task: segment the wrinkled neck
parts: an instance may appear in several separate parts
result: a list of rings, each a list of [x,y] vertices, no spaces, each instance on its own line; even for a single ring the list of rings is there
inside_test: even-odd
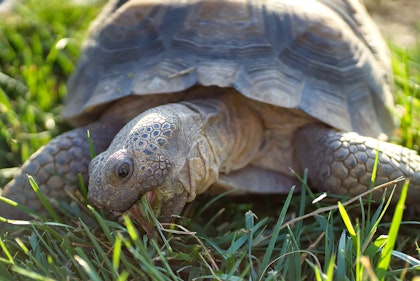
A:
[[[217,99],[207,99],[197,100],[181,103],[192,111],[194,117],[198,120],[192,123],[195,128],[189,128],[186,130],[192,130],[197,132],[195,139],[191,139],[191,149],[186,158],[190,161],[194,170],[191,176],[191,182],[195,182],[193,190],[195,194],[201,193],[217,180],[219,173],[227,173],[242,168],[251,162],[259,151],[261,147],[263,139],[263,124],[256,112],[253,111],[244,98],[238,94],[229,93]]]

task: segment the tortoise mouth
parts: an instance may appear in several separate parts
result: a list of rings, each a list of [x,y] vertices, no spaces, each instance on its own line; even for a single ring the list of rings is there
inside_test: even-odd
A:
[[[146,197],[150,204],[152,204],[154,201],[156,196],[156,192],[152,191],[148,191],[150,192],[146,192],[144,196],[146,196]]]
[[[130,213],[130,209],[131,210],[137,206],[140,202],[142,197],[144,196],[148,201],[151,207],[153,204],[156,198],[156,192],[154,191],[149,191],[147,192],[141,196],[140,195],[140,199],[136,201],[132,204],[126,209],[122,211],[114,210],[110,210],[111,213],[115,216],[120,216],[125,213]]]
[[[144,194],[141,199],[134,203],[125,213],[129,215],[133,219],[134,219],[141,228],[150,238],[154,237],[155,229],[155,225],[153,220],[147,212],[154,212],[153,204],[156,198],[156,191],[149,191]],[[151,209],[147,210],[139,205],[142,203],[140,201],[144,196],[148,202]]]

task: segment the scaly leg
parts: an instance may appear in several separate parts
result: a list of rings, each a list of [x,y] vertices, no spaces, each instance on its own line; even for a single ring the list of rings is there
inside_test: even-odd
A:
[[[41,203],[32,189],[28,180],[27,175],[33,176],[44,195],[48,198],[52,198],[60,200],[66,198],[66,190],[73,192],[79,187],[78,174],[80,173],[83,177],[84,182],[87,184],[88,178],[88,166],[91,158],[87,136],[87,130],[90,130],[96,154],[106,150],[120,126],[116,126],[97,122],[84,127],[75,129],[58,136],[46,145],[42,147],[27,160],[22,167],[18,175],[10,182],[5,187],[1,192],[1,196],[6,197],[36,211],[43,212],[43,208]],[[28,215],[5,203],[0,202],[0,216],[12,219],[27,219]]]
[[[377,148],[379,153],[377,172],[375,185],[388,182],[402,176],[410,180],[409,195],[406,202],[411,205],[418,204],[420,197],[420,156],[414,151],[404,147],[372,138],[362,136],[352,132],[341,132],[316,123],[302,128],[297,132],[295,152],[297,162],[301,170],[308,168],[308,176],[311,186],[319,190],[331,191],[332,193],[357,195],[369,189]],[[380,198],[381,193],[377,193],[373,195],[375,199]],[[394,202],[398,198],[394,196]]]

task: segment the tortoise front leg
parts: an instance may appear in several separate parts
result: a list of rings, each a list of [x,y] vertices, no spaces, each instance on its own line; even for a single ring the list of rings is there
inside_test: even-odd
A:
[[[41,203],[32,189],[28,180],[27,175],[33,176],[44,195],[48,198],[52,198],[60,200],[66,198],[66,191],[74,192],[79,187],[78,174],[82,174],[85,184],[88,180],[88,166],[91,158],[87,136],[87,130],[90,130],[94,146],[95,152],[99,153],[105,150],[109,145],[119,127],[111,126],[100,122],[96,122],[85,127],[75,129],[58,136],[46,145],[42,147],[27,160],[22,167],[18,175],[10,182],[5,187],[1,192],[1,196],[6,197],[36,211],[43,212],[43,208]],[[5,203],[0,202],[0,216],[12,219],[27,219],[28,215]]]
[[[302,128],[297,132],[295,152],[297,163],[301,170],[308,168],[309,182],[315,188],[322,191],[330,191],[334,193],[357,195],[369,189],[377,151],[378,149],[378,164],[375,185],[388,182],[402,176],[410,180],[409,195],[406,203],[416,205],[420,197],[420,156],[414,151],[404,147],[372,138],[362,136],[352,132],[341,132],[319,124],[312,124]],[[376,192],[373,197],[378,200],[381,194]],[[394,197],[395,202],[398,197]]]

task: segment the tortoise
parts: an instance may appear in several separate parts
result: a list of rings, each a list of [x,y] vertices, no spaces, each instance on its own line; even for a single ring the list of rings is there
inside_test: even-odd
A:
[[[395,128],[389,53],[383,39],[362,4],[357,0],[319,0],[303,1],[269,0],[254,1],[248,0],[190,0],[186,1],[132,0],[109,2],[91,26],[77,69],[68,82],[68,97],[63,116],[76,128],[57,137],[33,155],[23,166],[19,175],[6,186],[2,195],[41,212],[42,206],[33,193],[28,191],[27,174],[32,174],[47,197],[61,199],[78,188],[77,174],[81,173],[88,186],[88,199],[93,205],[115,212],[126,212],[143,196],[147,197],[161,221],[170,221],[172,216],[181,212],[185,204],[212,187],[233,188],[243,192],[266,193],[285,193],[300,182],[290,170],[301,173],[308,168],[309,185],[317,190],[354,195],[368,190],[378,150],[377,185],[403,176],[410,180],[408,203],[414,205],[420,194],[420,158],[414,151],[385,141]],[[24,214],[3,204],[0,208],[0,216],[23,219]],[[89,129],[97,156],[91,161],[86,133]]]

